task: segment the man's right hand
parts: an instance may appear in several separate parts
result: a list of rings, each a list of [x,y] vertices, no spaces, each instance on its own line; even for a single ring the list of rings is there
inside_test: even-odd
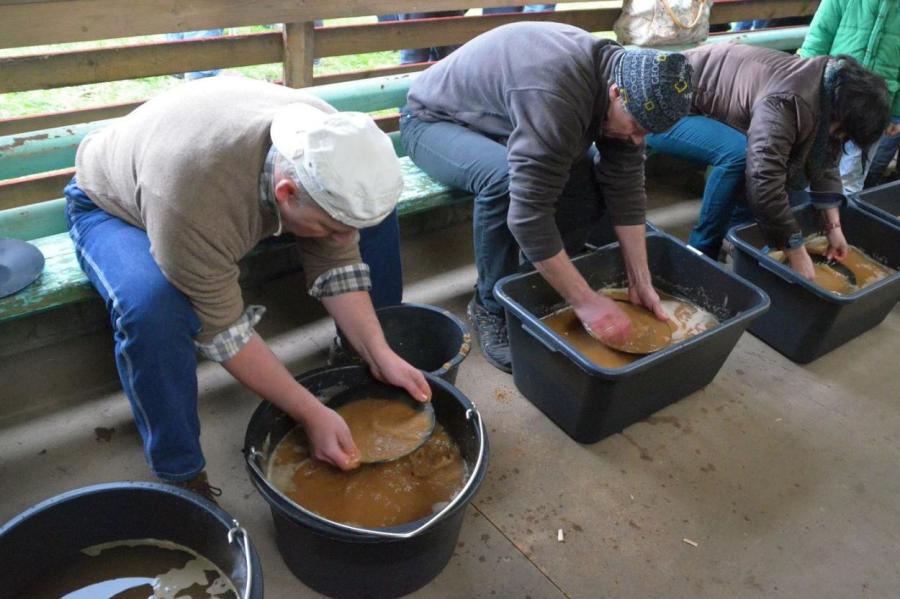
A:
[[[804,245],[799,247],[785,250],[785,254],[787,255],[791,269],[806,279],[811,281],[815,279],[815,271],[813,263]]]
[[[586,300],[573,308],[576,314],[589,332],[602,342],[620,346],[624,344],[630,333],[631,325],[630,320],[616,304],[614,300],[594,291]]]
[[[360,453],[353,440],[349,429],[343,418],[335,411],[322,405],[320,409],[316,409],[303,423],[312,446],[313,456],[317,459],[333,465],[343,470],[350,470],[360,466]]]

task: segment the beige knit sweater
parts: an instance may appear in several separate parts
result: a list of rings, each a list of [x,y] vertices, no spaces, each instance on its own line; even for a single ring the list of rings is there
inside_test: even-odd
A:
[[[273,84],[237,77],[222,76],[190,82],[157,96],[112,125],[87,136],[78,149],[75,166],[78,184],[101,209],[147,232],[153,257],[168,280],[189,297],[203,326],[197,340],[204,344],[237,321],[245,309],[238,280],[238,261],[264,238],[276,232],[276,216],[260,202],[259,179],[270,143],[269,126],[276,111],[286,104],[305,101],[331,113],[335,109],[308,93]],[[361,262],[357,245],[341,250],[314,239],[298,239],[308,284],[332,268]]]

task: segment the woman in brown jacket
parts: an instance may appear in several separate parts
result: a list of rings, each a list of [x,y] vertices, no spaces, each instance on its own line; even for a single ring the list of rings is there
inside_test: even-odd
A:
[[[686,117],[665,133],[646,137],[651,149],[714,165],[707,183],[700,217],[689,242],[715,259],[728,226],[747,219],[747,211],[740,204],[741,186],[746,188],[746,198],[771,247],[786,250],[792,269],[811,280],[814,275],[813,265],[803,245],[801,230],[792,213],[789,191],[795,204],[799,192],[823,212],[825,231],[829,240],[828,257],[844,258],[848,246],[841,231],[838,208],[844,200],[838,162],[844,142],[851,141],[864,148],[876,142],[889,123],[890,107],[885,80],[861,67],[853,58],[842,56],[805,59],[779,51],[737,44],[714,44],[684,52],[693,68],[693,115]]]

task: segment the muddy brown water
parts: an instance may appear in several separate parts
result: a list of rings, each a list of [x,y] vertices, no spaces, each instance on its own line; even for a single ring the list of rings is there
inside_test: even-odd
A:
[[[621,368],[644,356],[621,352],[608,347],[589,335],[576,315],[570,305],[541,319],[547,326],[562,337],[568,344],[588,358],[592,363],[605,368]],[[672,343],[689,338],[718,325],[718,320],[710,313],[690,302],[660,292],[663,307],[671,319],[671,325],[665,328],[670,331],[668,342],[659,344],[664,347]],[[627,299],[627,289],[603,289],[603,293],[621,302]],[[645,310],[636,308],[644,311],[649,318],[655,318]]]
[[[238,599],[238,593],[229,578],[210,561],[185,547],[166,541],[144,539],[103,544],[84,549],[70,561],[61,565],[53,572],[45,576],[21,596],[31,599],[96,599],[103,598],[126,599]]]
[[[420,408],[418,409],[407,402],[380,398],[362,398],[350,402],[337,410],[347,423],[359,452],[359,460],[363,463],[377,462],[400,458],[410,453],[422,445],[433,429],[431,416]]]
[[[848,257],[840,262],[856,276],[856,285],[851,284],[846,276],[826,264],[818,263],[814,265],[816,275],[814,280],[815,284],[826,290],[839,295],[849,295],[889,276],[896,271],[872,258],[862,250],[854,246],[849,246]],[[816,235],[807,239],[805,245],[810,254],[824,255],[828,245],[827,237]],[[773,251],[769,255],[779,261],[784,261],[784,254],[780,251]]]
[[[390,527],[414,521],[427,516],[440,509],[460,491],[468,475],[467,468],[458,446],[440,424],[436,423],[432,437],[419,449],[396,461],[377,464],[364,464],[354,470],[342,471],[310,456],[306,437],[302,427],[296,427],[277,445],[269,461],[267,477],[275,487],[300,505],[335,522],[369,528]]]

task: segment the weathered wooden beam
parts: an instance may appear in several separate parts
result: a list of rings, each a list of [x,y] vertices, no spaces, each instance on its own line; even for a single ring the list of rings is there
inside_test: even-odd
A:
[[[314,27],[312,22],[301,22],[284,24],[283,39],[284,56],[283,65],[283,79],[286,86],[294,88],[306,87],[312,84],[313,80]]]
[[[74,175],[75,169],[71,167],[24,177],[0,181],[0,210],[20,207],[54,198],[61,197],[65,186]]]
[[[322,28],[316,31],[315,57],[323,57],[399,49],[460,44],[480,34],[505,24],[523,21],[552,21],[575,25],[589,31],[603,31],[610,30],[619,13],[619,9],[591,9],[556,12],[500,15],[460,18],[452,17],[400,22],[391,22],[372,25],[353,25]]]
[[[391,75],[418,72],[430,66],[434,62],[420,63],[382,67],[366,70],[359,70],[349,71],[333,74],[314,77],[313,82],[314,85],[324,85],[345,82],[362,80]],[[2,121],[0,121],[0,126],[2,126]]]
[[[144,102],[142,101],[107,105],[91,108],[34,115],[4,119],[0,119],[0,137],[26,132],[45,130],[70,125],[110,119],[125,116]]]
[[[126,46],[2,58],[0,62],[0,93],[60,87],[168,74],[221,67],[230,67],[281,62],[283,57],[281,36],[279,32],[259,33],[210,39],[149,43]]]
[[[311,21],[318,19],[461,9],[510,5],[508,0],[433,0],[419,1],[385,0],[269,0],[265,2],[248,2],[244,0],[168,0],[164,3],[154,0],[39,0],[25,3],[0,0],[0,48],[117,38],[121,37],[250,25]]]
[[[432,0],[413,2],[398,0],[349,0],[341,3],[330,0],[272,0],[262,3],[239,0],[169,0],[162,5],[158,0],[39,0],[28,2],[13,0],[0,0],[0,48],[18,47],[195,30],[273,23],[288,23],[340,17],[352,17],[410,12],[436,11],[510,5],[508,0],[481,0],[475,3],[458,0]],[[749,0],[744,2],[714,3],[713,10],[713,23],[812,14],[818,2],[814,0]],[[616,10],[620,3],[610,3],[610,7]],[[562,0],[561,5],[575,0]]]
[[[765,19],[813,15],[819,4],[819,0],[747,0],[749,1],[714,3],[711,10],[710,22],[714,24],[720,24],[746,20]]]

